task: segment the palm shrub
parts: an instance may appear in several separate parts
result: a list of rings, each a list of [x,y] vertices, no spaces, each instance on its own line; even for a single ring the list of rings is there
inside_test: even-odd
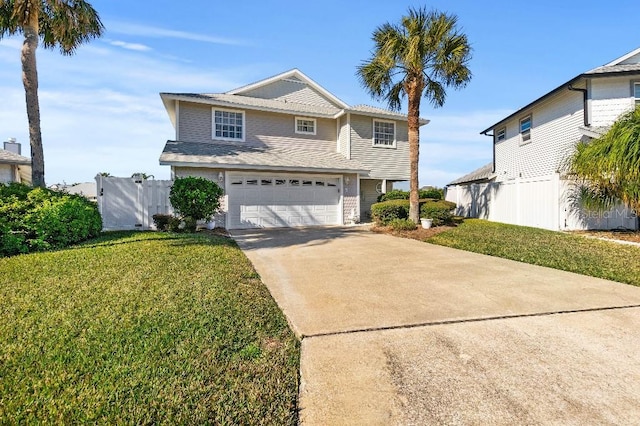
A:
[[[605,210],[611,207],[618,200],[637,212],[640,212],[640,105],[633,110],[621,116],[612,126],[606,134],[592,141],[579,143],[571,160],[570,169],[580,179],[579,196],[583,202],[584,207],[590,210]]]
[[[182,178],[176,178],[170,191],[170,202],[174,209],[181,217],[185,224],[185,230],[193,232],[196,228],[196,222],[199,220],[208,220],[213,216],[220,206],[220,198],[224,192],[214,181],[199,177],[184,177]]]

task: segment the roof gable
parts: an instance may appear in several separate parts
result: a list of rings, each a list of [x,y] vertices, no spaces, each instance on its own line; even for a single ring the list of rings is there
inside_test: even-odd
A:
[[[336,97],[297,69],[294,69],[275,76],[226,92],[229,95],[235,95],[297,103],[327,107],[348,108],[348,105]]]
[[[625,65],[634,64],[640,64],[640,48],[638,48],[604,65],[605,66]]]

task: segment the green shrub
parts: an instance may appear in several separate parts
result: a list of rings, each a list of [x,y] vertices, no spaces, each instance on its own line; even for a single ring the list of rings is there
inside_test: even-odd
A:
[[[439,200],[443,199],[444,192],[443,189],[437,188],[429,188],[431,189],[421,190],[419,192],[419,198],[422,199],[428,199]]]
[[[435,201],[429,200],[421,204],[420,211],[420,218],[428,218],[433,220],[433,226],[439,226],[453,223],[453,215],[452,211],[456,208],[456,204],[448,201],[441,200]]]
[[[197,220],[209,220],[219,207],[219,200],[223,193],[223,191],[215,182],[199,177],[176,178],[170,191],[170,201],[174,209],[182,218],[185,223],[185,229],[191,232],[195,231]]]
[[[102,221],[96,204],[79,195],[73,195],[40,188],[32,188],[25,185],[13,183],[9,185],[0,185],[0,255],[11,255],[28,252],[62,248],[98,235],[102,228]]]
[[[389,222],[389,227],[390,225],[392,229],[396,231],[407,231],[414,230],[418,227],[417,226],[414,222],[408,219],[394,219]]]
[[[408,200],[410,195],[410,191],[397,190],[393,190],[384,194],[380,194],[377,199],[378,202],[382,202],[392,200]],[[439,200],[443,198],[443,190],[436,188],[433,188],[425,190],[419,190],[419,200],[428,199]]]
[[[398,190],[391,190],[386,193],[380,194],[377,199],[378,202],[382,202],[387,201],[394,200],[409,199],[409,193],[408,191]]]
[[[371,217],[378,225],[388,225],[392,220],[399,219],[404,219],[408,218],[409,204],[408,200],[391,200],[374,204],[371,207]]]
[[[183,229],[179,226],[182,224],[182,220],[179,218],[175,216],[171,216],[167,225],[167,230],[170,232],[182,232]]]
[[[160,231],[166,231],[168,230],[168,226],[170,221],[173,216],[168,214],[153,214],[152,218],[157,230]]]

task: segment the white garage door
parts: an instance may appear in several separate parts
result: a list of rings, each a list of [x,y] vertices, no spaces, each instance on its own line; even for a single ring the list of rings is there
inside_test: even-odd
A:
[[[313,225],[331,225],[338,224],[340,195],[338,178],[303,176],[230,174],[227,179],[229,225],[230,229],[284,227],[289,227]]]

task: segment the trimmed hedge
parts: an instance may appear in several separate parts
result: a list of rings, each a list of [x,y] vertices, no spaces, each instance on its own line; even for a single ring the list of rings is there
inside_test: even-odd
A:
[[[400,219],[407,219],[409,215],[409,200],[391,200],[378,203],[372,205],[371,210],[372,219],[379,225],[388,226],[393,220]],[[452,222],[453,218],[452,210],[456,208],[456,204],[448,201],[428,199],[422,199],[420,202],[420,217],[433,219],[433,225],[438,226]]]
[[[453,215],[452,211],[456,208],[456,204],[445,200],[434,201],[426,202],[420,206],[420,218],[433,219],[432,226],[439,226],[453,223]]]
[[[378,195],[377,202],[381,202],[393,200],[408,200],[410,195],[409,191],[399,190],[391,190],[386,193]],[[443,197],[443,190],[436,188],[432,188],[427,190],[419,190],[419,197],[421,200],[426,199],[441,200]]]
[[[0,255],[4,256],[39,251],[62,248],[98,235],[102,229],[102,221],[96,204],[79,195],[74,195],[42,188],[32,188],[22,184],[12,183],[8,185],[0,184]]]

